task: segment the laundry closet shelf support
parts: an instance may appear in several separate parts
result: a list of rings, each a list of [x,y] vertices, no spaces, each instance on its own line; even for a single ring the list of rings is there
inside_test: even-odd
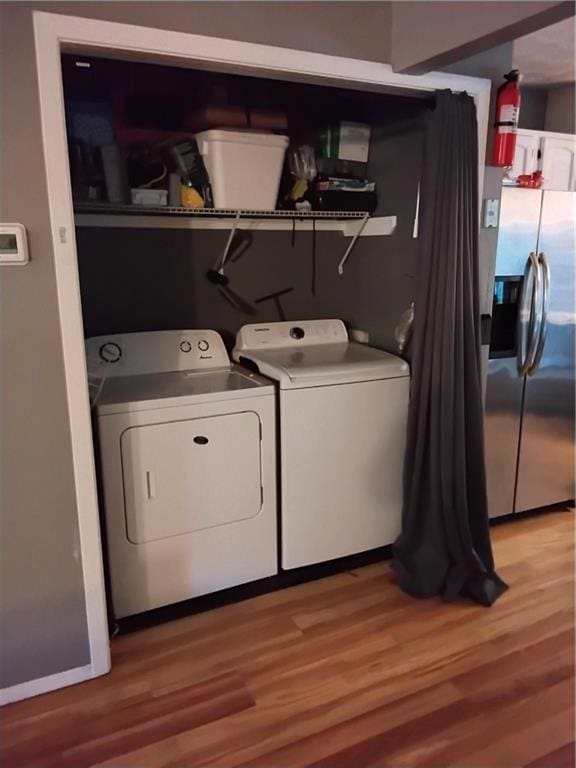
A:
[[[283,210],[265,211],[253,210],[203,209],[194,210],[168,207],[138,207],[127,205],[95,204],[80,204],[75,207],[75,225],[81,227],[161,229],[229,230],[233,227],[255,231],[290,231],[294,226],[300,231],[312,230],[314,224],[317,231],[338,231],[347,237],[356,237],[360,223],[368,217],[367,212],[323,211],[299,212]],[[393,233],[397,223],[397,216],[369,217],[360,236],[385,236]]]

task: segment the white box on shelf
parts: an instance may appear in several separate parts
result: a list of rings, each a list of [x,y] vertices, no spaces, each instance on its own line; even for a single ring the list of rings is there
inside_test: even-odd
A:
[[[131,196],[132,204],[136,205],[151,206],[166,206],[168,201],[168,194],[167,190],[139,188],[135,189],[131,189]]]
[[[220,130],[209,130],[196,134],[195,138],[210,178],[215,207],[231,209],[275,210],[285,153],[289,142],[286,136],[260,132]]]

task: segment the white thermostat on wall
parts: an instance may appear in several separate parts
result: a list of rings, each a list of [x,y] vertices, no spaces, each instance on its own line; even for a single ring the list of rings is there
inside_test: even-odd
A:
[[[29,260],[26,231],[25,227],[21,224],[17,223],[8,223],[4,224],[0,224],[0,265],[25,265]]]

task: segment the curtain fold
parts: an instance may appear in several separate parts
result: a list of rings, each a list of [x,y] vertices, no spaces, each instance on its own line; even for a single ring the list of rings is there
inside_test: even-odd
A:
[[[489,606],[508,588],[495,572],[490,537],[485,473],[480,355],[480,317],[478,291],[478,153],[475,102],[468,95],[439,90],[426,133],[420,214],[418,270],[413,333],[412,382],[404,472],[404,502],[401,533],[394,546],[394,571],[401,587],[416,598],[441,595],[449,601],[463,595]]]

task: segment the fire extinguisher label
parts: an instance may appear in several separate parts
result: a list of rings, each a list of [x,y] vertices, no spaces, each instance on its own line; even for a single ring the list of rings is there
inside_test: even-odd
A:
[[[500,123],[511,124],[516,127],[519,115],[519,110],[518,106],[512,105],[503,105],[500,110],[499,121]]]

